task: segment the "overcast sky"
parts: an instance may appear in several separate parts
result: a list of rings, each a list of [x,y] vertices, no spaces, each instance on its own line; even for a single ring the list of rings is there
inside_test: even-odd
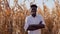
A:
[[[54,5],[54,0],[47,0],[49,1],[45,0],[44,1],[47,6],[47,7],[52,8]],[[35,2],[39,7],[43,8],[43,0],[36,0]],[[29,3],[28,0],[26,0],[26,2],[25,3],[27,8],[29,9],[30,7],[30,2],[33,0],[29,0]],[[14,1],[12,0],[10,0],[10,6],[13,6],[14,5]],[[21,3],[23,3],[23,0],[18,0],[19,5]]]

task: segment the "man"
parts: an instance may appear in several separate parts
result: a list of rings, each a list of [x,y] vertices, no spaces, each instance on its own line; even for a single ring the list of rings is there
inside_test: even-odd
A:
[[[26,17],[25,22],[25,26],[24,27],[25,31],[28,31],[28,34],[41,34],[41,29],[44,28],[45,28],[45,24],[44,20],[42,16],[37,14],[37,7],[34,3],[32,6],[31,4],[31,15]]]

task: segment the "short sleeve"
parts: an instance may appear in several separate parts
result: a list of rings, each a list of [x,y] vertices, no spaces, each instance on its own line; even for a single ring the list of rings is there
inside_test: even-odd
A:
[[[42,23],[42,24],[46,25],[43,17],[41,16],[40,15]]]
[[[29,26],[30,21],[28,16],[27,18],[26,16],[24,28],[25,30],[26,31]]]

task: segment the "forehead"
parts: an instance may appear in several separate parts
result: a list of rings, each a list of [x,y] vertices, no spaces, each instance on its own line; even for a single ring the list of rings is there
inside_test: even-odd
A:
[[[37,8],[35,7],[30,7],[33,8]]]
[[[34,9],[38,9],[35,7],[31,7],[32,11]]]

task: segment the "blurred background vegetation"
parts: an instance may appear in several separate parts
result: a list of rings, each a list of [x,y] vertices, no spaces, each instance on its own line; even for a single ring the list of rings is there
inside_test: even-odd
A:
[[[23,0],[23,3],[19,4],[18,5],[18,0],[14,0],[14,6],[9,7],[11,6],[9,4],[10,0],[0,0],[0,34],[27,34],[27,32],[25,32],[23,26],[24,28],[25,21],[25,17],[29,15],[30,15],[30,9],[26,9],[28,8],[24,5],[26,5],[25,2],[26,1],[31,1],[29,0]],[[37,13],[42,15],[44,18],[46,24],[46,28],[45,28],[41,30],[42,32],[42,34],[60,34],[60,5],[59,0],[53,0],[54,2],[54,7],[50,9],[49,9],[45,3],[46,2],[43,2],[42,7],[43,5],[43,9],[40,9],[42,8],[38,6],[38,10]],[[34,1],[30,2],[30,5],[34,3],[35,2],[37,1],[33,0]],[[46,0],[47,1],[49,0]],[[43,0],[43,1],[44,1],[44,0]]]

